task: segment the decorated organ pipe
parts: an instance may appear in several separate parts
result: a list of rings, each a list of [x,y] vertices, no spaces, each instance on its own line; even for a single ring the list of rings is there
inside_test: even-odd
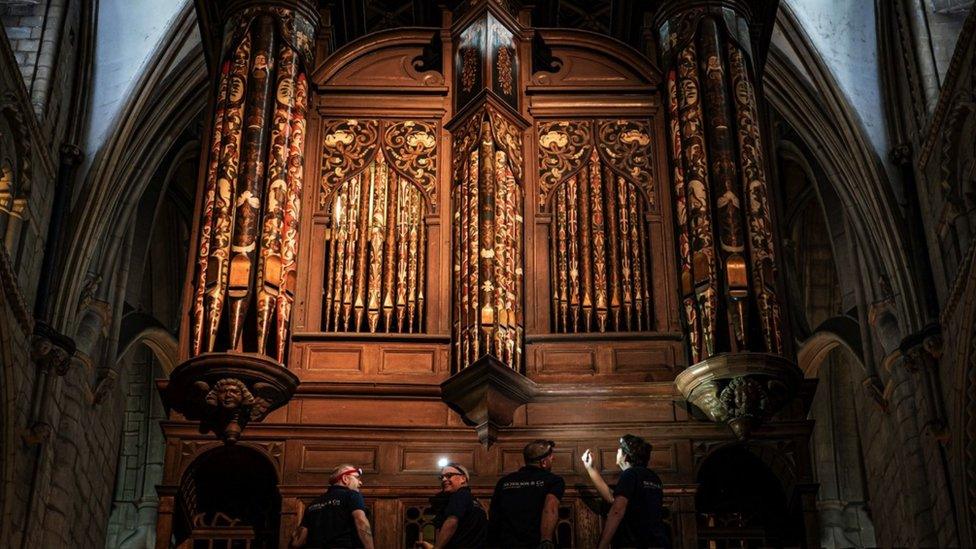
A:
[[[742,25],[728,25],[726,21],[741,21],[741,17],[729,8],[716,8],[720,11],[691,10],[674,21],[666,41],[669,64],[666,85],[669,115],[680,271],[681,302],[688,330],[692,363],[726,352],[762,352],[784,354],[781,298],[776,271],[769,192],[749,51],[749,37],[739,35]]]
[[[455,132],[452,199],[454,234],[454,318],[453,327],[455,366],[459,371],[485,355],[492,356],[510,368],[518,370],[521,363],[524,334],[521,298],[523,285],[523,209],[521,130],[497,107],[487,104],[473,112]]]
[[[539,175],[538,208],[551,213],[550,236],[551,308],[552,330],[557,333],[653,331],[653,309],[650,294],[650,263],[647,211],[654,193],[650,159],[653,155],[648,122],[640,120],[556,120],[538,123]]]
[[[764,48],[756,20],[771,26],[775,3],[724,0],[704,5],[691,2],[658,2],[655,22],[659,32],[661,57],[666,71],[665,94],[668,115],[678,257],[680,304],[685,323],[691,365],[675,379],[680,392],[714,420],[726,422],[742,438],[792,397],[799,381],[799,371],[793,362],[787,342],[782,284],[778,277],[769,174],[756,91],[758,76],[756,52]]]
[[[191,355],[217,351],[241,351],[265,354],[281,363],[284,359],[294,292],[301,190],[303,183],[304,143],[308,93],[308,80],[314,24],[301,12],[282,7],[253,7],[239,11],[227,21],[203,198],[192,316]]]
[[[322,327],[325,332],[394,333],[424,333],[424,316],[426,238],[426,215],[436,207],[436,124],[432,121],[409,120],[395,121],[333,119],[323,124],[322,154],[324,158],[321,179],[319,209],[327,215],[325,280],[323,287]]]
[[[206,146],[197,231],[198,239],[193,261],[188,329],[183,333],[187,359],[172,372],[165,394],[169,405],[190,420],[201,419],[201,430],[212,430],[228,443],[236,441],[249,421],[260,421],[272,410],[287,402],[299,382],[285,367],[295,289],[304,168],[305,136],[315,33],[319,15],[316,5],[302,0],[268,3],[230,0],[215,7],[215,15],[225,24],[221,52],[215,52],[216,68],[210,140]]]

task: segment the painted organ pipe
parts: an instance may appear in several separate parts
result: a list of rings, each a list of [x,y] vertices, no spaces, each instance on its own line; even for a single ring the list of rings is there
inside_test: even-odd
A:
[[[521,131],[494,106],[486,104],[473,112],[458,129],[454,137],[453,165],[454,287],[454,346],[455,368],[461,370],[488,354],[515,371],[521,367],[523,336],[522,288],[523,284],[523,209]]]
[[[758,352],[784,355],[784,338],[769,199],[769,187],[748,50],[748,36],[740,36],[726,26],[725,20],[739,20],[726,8],[722,18],[703,9],[691,12],[673,28],[681,29],[665,37],[672,59],[666,81],[668,102],[679,259],[681,300],[689,337],[693,364],[721,353]]]
[[[436,125],[429,121],[327,120],[324,125],[323,152],[325,163],[322,175],[320,207],[329,214],[323,308],[323,330],[329,332],[424,333],[427,240],[425,217],[430,207],[436,203]]]
[[[659,3],[658,23],[666,82],[679,269],[681,307],[686,323],[691,364],[674,379],[684,397],[714,420],[724,422],[742,439],[792,398],[802,377],[788,349],[782,309],[782,288],[778,279],[766,154],[761,137],[751,30],[771,24],[776,2],[747,2],[743,0],[723,0],[706,4],[676,1]],[[766,17],[751,23],[749,18]]]
[[[553,331],[564,333],[651,331],[653,316],[649,278],[651,271],[646,211],[654,193],[650,162],[653,153],[648,123],[643,120],[559,120],[538,123],[540,180],[539,208],[551,212],[550,255]]]
[[[227,21],[214,113],[214,122],[203,196],[192,309],[191,356],[210,352],[239,351],[264,354],[280,363],[284,361],[295,281],[308,93],[308,80],[314,24],[300,12],[282,7],[253,7],[239,11]]]

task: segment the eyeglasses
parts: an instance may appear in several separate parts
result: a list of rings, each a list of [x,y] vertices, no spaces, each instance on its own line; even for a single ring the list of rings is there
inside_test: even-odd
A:
[[[449,480],[455,477],[459,476],[464,477],[465,475],[461,473],[445,473],[440,475],[439,474],[438,479],[443,480]]]

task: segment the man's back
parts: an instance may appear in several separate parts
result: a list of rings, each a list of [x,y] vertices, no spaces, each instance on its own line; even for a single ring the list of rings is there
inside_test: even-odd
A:
[[[641,548],[669,546],[666,528],[663,522],[663,490],[661,481],[657,474],[645,467],[635,466],[623,471],[614,492],[615,497],[622,496],[627,498],[627,506],[624,518],[617,530],[613,540],[613,547],[637,547]]]
[[[363,547],[357,532],[352,514],[356,509],[365,510],[364,501],[360,493],[338,485],[332,485],[325,494],[313,501],[306,510],[301,525],[308,529],[307,548],[359,548]]]
[[[490,507],[489,547],[535,547],[540,541],[540,526],[543,508],[547,495],[552,494],[558,499],[562,497],[565,485],[564,481],[561,477],[539,467],[527,466],[504,477],[496,484]]]

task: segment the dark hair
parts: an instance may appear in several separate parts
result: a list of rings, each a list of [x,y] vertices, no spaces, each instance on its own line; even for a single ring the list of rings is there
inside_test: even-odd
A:
[[[652,448],[650,444],[643,439],[633,435],[627,434],[619,439],[619,445],[627,462],[632,465],[641,466],[647,466],[649,461]]]
[[[532,464],[541,462],[542,460],[551,455],[556,444],[552,440],[538,439],[531,442],[526,445],[523,450],[523,457],[526,464]]]

